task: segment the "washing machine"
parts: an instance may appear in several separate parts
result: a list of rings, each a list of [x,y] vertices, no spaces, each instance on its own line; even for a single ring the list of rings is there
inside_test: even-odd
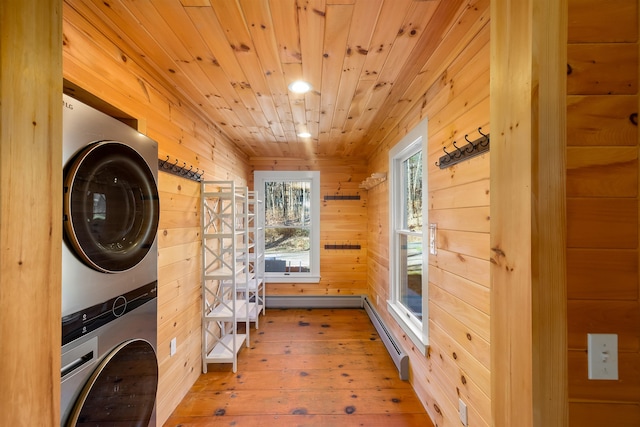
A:
[[[123,123],[65,94],[63,100],[63,219],[64,239],[62,249],[62,317],[61,425],[118,425],[142,426],[155,425],[155,401],[158,370],[156,352],[157,320],[157,232],[159,216],[159,200],[157,187],[158,151],[157,143]]]

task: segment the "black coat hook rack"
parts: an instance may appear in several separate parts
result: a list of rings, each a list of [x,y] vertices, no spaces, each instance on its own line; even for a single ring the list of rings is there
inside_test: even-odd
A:
[[[324,198],[325,201],[330,200],[360,200],[361,196],[357,193],[355,195],[351,194],[351,195],[336,194],[332,195],[325,195]]]
[[[167,156],[166,160],[158,159],[158,170],[164,172],[165,172],[188,179],[199,182],[204,174],[204,170],[196,169],[194,172],[192,164],[188,169],[186,163],[183,162],[182,166],[179,165],[179,160],[176,158],[175,162],[170,162],[170,158],[171,157]]]
[[[325,250],[357,250],[361,249],[361,245],[359,244],[343,243],[339,244],[335,243],[337,244],[325,244],[324,246]]]
[[[480,135],[480,137],[472,141],[468,138],[468,134],[464,136],[467,144],[462,147],[458,147],[456,141],[453,142],[454,151],[448,152],[445,146],[443,148],[445,155],[440,157],[438,162],[435,163],[441,170],[489,151],[490,147],[490,135],[482,133],[482,129],[480,126],[477,131]]]

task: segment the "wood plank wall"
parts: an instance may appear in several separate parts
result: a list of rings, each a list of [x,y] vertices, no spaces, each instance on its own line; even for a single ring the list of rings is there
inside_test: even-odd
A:
[[[138,61],[142,54],[125,45],[116,31],[104,25],[102,18],[106,16],[115,19],[107,5],[89,7],[73,0],[64,2],[63,17],[63,72],[66,79],[137,119],[139,123],[139,130],[159,142],[159,158],[164,159],[169,155],[171,163],[177,159],[205,172],[205,179],[235,180],[239,185],[246,185],[250,170],[247,157],[220,137],[213,125],[200,118],[169,85]],[[200,273],[200,184],[193,181],[159,172],[160,208],[159,243],[158,352],[160,375],[158,398],[158,425],[162,425],[201,372],[200,344],[201,340],[200,312],[201,308]],[[169,342],[174,336],[177,340],[177,354],[169,357]]]
[[[430,351],[426,358],[412,347],[411,343],[395,325],[386,308],[386,301],[389,297],[388,270],[388,184],[384,183],[368,191],[368,272],[369,294],[411,358],[411,382],[437,426],[459,426],[458,397],[468,405],[469,426],[488,426],[492,424],[491,412],[490,331],[489,175],[490,153],[445,169],[440,169],[434,164],[443,153],[442,148],[452,151],[454,139],[463,146],[465,133],[472,139],[478,138],[477,128],[489,133],[489,1],[475,1],[472,7],[465,4],[428,63],[423,68],[424,91],[417,107],[406,113],[402,126],[391,131],[369,163],[369,172],[388,172],[388,152],[404,135],[424,117],[428,117],[429,221],[438,225],[437,255],[429,258],[429,307]]]
[[[359,188],[360,183],[368,176],[366,159],[337,158],[313,159],[273,158],[251,158],[250,163],[253,170],[273,170],[286,171],[309,170],[320,171],[321,208],[320,213],[320,271],[321,279],[319,283],[268,283],[266,290],[267,296],[285,295],[316,296],[363,295],[367,293],[367,191]],[[325,245],[360,244],[361,249],[345,250],[324,249]],[[360,195],[360,200],[324,200],[325,195]],[[250,187],[253,187],[253,177],[250,177]]]
[[[606,2],[591,0],[569,0],[567,127],[567,214],[568,226],[567,259],[570,425],[575,427],[610,425],[631,427],[640,425],[640,321],[638,251],[638,120],[638,0],[618,0]],[[587,375],[587,333],[616,333],[619,340],[619,381],[589,381]]]

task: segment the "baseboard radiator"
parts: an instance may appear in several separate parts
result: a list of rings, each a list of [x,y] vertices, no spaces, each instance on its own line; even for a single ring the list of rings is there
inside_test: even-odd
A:
[[[363,296],[359,295],[343,296],[277,296],[272,296],[266,295],[266,309],[275,308],[362,308],[362,300]]]
[[[409,357],[401,348],[397,343],[395,338],[386,326],[384,322],[366,296],[363,299],[363,306],[373,324],[381,338],[386,348],[399,371],[399,376],[401,380],[408,380],[409,376]]]

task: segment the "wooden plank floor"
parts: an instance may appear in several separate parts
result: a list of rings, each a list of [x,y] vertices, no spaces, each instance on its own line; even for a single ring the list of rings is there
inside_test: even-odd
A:
[[[428,415],[408,382],[399,379],[398,371],[363,309],[271,309],[260,320],[260,330],[252,330],[251,346],[240,351],[237,374],[231,373],[231,365],[209,365],[209,373],[201,375],[184,399],[164,425],[170,427],[218,426],[251,427],[276,426],[380,426],[410,426],[433,427]]]

